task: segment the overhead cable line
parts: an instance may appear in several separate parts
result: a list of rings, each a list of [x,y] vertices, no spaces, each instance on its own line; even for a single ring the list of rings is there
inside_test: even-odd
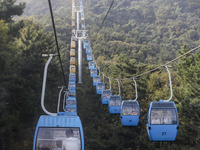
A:
[[[103,20],[100,27],[99,28],[97,32],[97,35],[98,33],[101,29],[104,24],[105,21],[112,7],[115,0],[112,0],[112,2]]]
[[[119,79],[115,79],[105,75],[103,72],[101,72],[104,76],[105,77],[112,80],[127,80],[135,78],[135,79],[142,76],[155,71],[161,68],[162,67],[169,65],[171,63],[172,63],[177,60],[181,58],[190,53],[191,53],[200,48],[200,45],[192,49],[187,52],[186,52],[183,54],[168,62],[155,68],[150,70],[137,75],[133,77]]]
[[[60,55],[60,53],[58,43],[56,31],[54,20],[53,11],[52,12],[51,0],[48,0],[50,13],[51,15],[51,17],[53,28],[55,39],[57,50],[60,64],[63,76],[65,86],[67,87],[67,84],[64,73],[62,62]]]

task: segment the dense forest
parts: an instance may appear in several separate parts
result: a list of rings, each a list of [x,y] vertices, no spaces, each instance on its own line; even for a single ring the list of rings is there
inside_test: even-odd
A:
[[[120,78],[131,77],[160,65],[199,45],[200,41],[200,28],[199,24],[200,20],[200,4],[199,0],[115,0],[114,4],[103,27],[97,35],[97,31],[109,7],[111,0],[83,0],[86,23],[95,58],[102,71],[108,76],[115,78]],[[28,0],[0,0],[0,7],[0,116],[0,150],[31,150],[32,148],[35,129],[39,116],[44,114],[40,106],[40,101],[42,85],[43,71],[47,58],[43,58],[42,54],[56,53],[56,50],[48,6],[48,1]],[[84,128],[85,144],[85,150],[105,150],[109,149],[116,150],[149,149],[179,150],[190,149],[199,149],[200,145],[200,57],[199,49],[191,55],[188,55],[180,59],[175,63],[171,64],[172,82],[174,95],[172,100],[176,103],[179,115],[179,131],[175,142],[150,142],[146,130],[146,117],[149,103],[161,99],[167,99],[170,93],[169,88],[168,74],[164,68],[158,71],[143,76],[137,79],[138,89],[138,99],[141,109],[141,115],[138,127],[122,127],[119,115],[109,115],[107,106],[101,105],[100,96],[95,94],[95,89],[92,85],[92,80],[89,76],[89,72],[85,54],[83,61],[83,84],[77,86],[78,115],[80,116]],[[59,45],[63,62],[66,79],[68,79],[69,57],[69,48],[71,36],[71,0],[52,0],[52,4],[54,13]],[[46,99],[45,97],[47,107],[52,111],[56,111],[59,86],[64,84],[58,59],[55,57],[49,66],[47,82]],[[135,99],[134,84],[132,80],[121,80],[122,100]],[[118,95],[117,82],[112,80],[112,89],[114,93]],[[108,88],[108,81],[106,80],[106,84]]]

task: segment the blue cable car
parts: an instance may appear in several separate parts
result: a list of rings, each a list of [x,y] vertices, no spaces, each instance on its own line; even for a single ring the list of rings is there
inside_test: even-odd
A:
[[[127,100],[122,102],[120,115],[121,117],[121,124],[124,126],[137,126],[139,122],[140,114],[140,109],[139,104],[137,100],[138,96],[137,91],[137,85],[135,80],[133,77],[134,84],[135,82],[135,87],[136,99],[134,100]]]
[[[97,69],[95,68],[93,69],[91,69],[90,72],[91,77],[93,77],[97,76]]]
[[[75,97],[76,99],[76,90],[69,90],[68,93],[68,97]]]
[[[52,150],[57,148],[64,149],[62,148],[67,149],[71,146],[70,141],[73,140],[73,147],[75,147],[80,150],[84,150],[84,139],[83,130],[80,118],[77,116],[67,116],[64,111],[63,113],[59,113],[59,115],[57,116],[48,116],[46,115],[40,116],[36,129],[34,139],[33,150]]]
[[[105,83],[103,82],[99,82],[101,83],[97,83],[96,88],[96,93],[98,94],[102,94],[102,91],[105,90]]]
[[[94,69],[96,67],[96,63],[93,61],[91,61],[87,64],[89,65],[89,69]]]
[[[93,60],[93,56],[90,52],[88,55],[87,53],[87,61],[92,61]]]
[[[102,104],[108,104],[108,102],[111,95],[112,97],[112,90],[108,89],[104,90],[103,89],[101,96]]]
[[[121,116],[121,122],[123,126],[138,126],[140,114],[140,109],[138,101],[132,100],[125,100],[127,101],[122,101],[120,116]]]
[[[76,77],[75,73],[70,73],[69,76],[69,82],[76,82]]]
[[[161,100],[158,102],[151,102],[149,106],[148,114],[147,115],[147,119],[148,123],[147,124],[147,128],[148,136],[151,141],[175,141],[178,131],[179,122],[178,119],[178,114],[176,106],[174,102],[173,101],[165,102]]]
[[[172,99],[173,93],[172,88],[171,77],[170,72],[167,66],[165,66],[167,70],[169,76],[170,88],[171,97],[167,100],[161,100],[158,102],[151,102],[149,106],[149,109],[147,115],[147,125],[146,125],[148,136],[151,141],[175,141],[178,131],[179,123],[178,116],[178,112],[175,104],[173,101],[169,101]]]
[[[121,105],[122,99],[120,95],[113,95],[111,96],[110,96],[108,104],[109,109],[109,113],[112,114],[120,114],[121,109]]]
[[[69,82],[68,87],[69,90],[76,90],[76,83],[74,82]]]
[[[85,29],[85,24],[81,24],[82,29]]]
[[[67,115],[67,112],[59,112],[59,104],[61,95],[63,88],[63,86],[61,89],[59,93],[59,98],[57,110],[57,113],[52,113],[48,111],[45,107],[44,102],[45,93],[46,85],[47,72],[48,66],[50,62],[54,55],[55,54],[50,54],[50,56],[45,66],[44,73],[42,92],[41,101],[41,105],[44,112],[49,115],[41,115],[37,124],[34,137],[33,150],[43,150],[64,149],[71,149],[71,148],[73,144],[73,149],[84,150],[84,139],[83,130],[80,118],[76,115],[75,116],[71,116]]]
[[[90,41],[88,40],[84,40],[83,43],[83,47],[85,50],[87,46],[90,46]]]
[[[97,76],[99,75],[93,77],[93,86],[96,86],[98,82],[99,84],[101,81],[101,76]]]
[[[86,54],[93,52],[92,51],[91,47],[90,46],[86,46]]]
[[[84,12],[82,10],[81,15],[81,20],[84,20]]]

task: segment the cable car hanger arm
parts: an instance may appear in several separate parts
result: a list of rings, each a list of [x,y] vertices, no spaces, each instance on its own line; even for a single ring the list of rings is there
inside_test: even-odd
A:
[[[47,73],[48,67],[51,61],[54,56],[57,56],[57,54],[51,54],[50,53],[49,58],[46,64],[44,69],[43,84],[42,89],[41,102],[41,106],[44,112],[49,115],[52,116],[57,116],[57,113],[52,113],[47,110],[44,105],[45,91],[46,87],[46,83]],[[45,56],[45,57],[49,55],[43,55],[41,56]]]

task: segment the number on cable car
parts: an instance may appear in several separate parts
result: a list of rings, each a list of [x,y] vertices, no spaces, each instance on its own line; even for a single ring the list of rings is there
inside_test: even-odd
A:
[[[126,101],[122,101],[120,116],[121,116],[121,122],[123,126],[138,126],[140,114],[140,109],[138,101],[130,100],[124,100]]]
[[[113,95],[111,96],[110,96],[108,104],[109,109],[109,113],[112,114],[120,114],[121,109],[121,105],[122,99],[120,95]]]
[[[112,97],[112,90],[106,89],[107,90],[103,90],[101,96],[102,104],[108,104],[108,102],[111,95]]]
[[[103,82],[99,82],[101,83],[97,83],[96,90],[97,95],[98,94],[102,94],[102,91],[105,90],[105,83]]]

